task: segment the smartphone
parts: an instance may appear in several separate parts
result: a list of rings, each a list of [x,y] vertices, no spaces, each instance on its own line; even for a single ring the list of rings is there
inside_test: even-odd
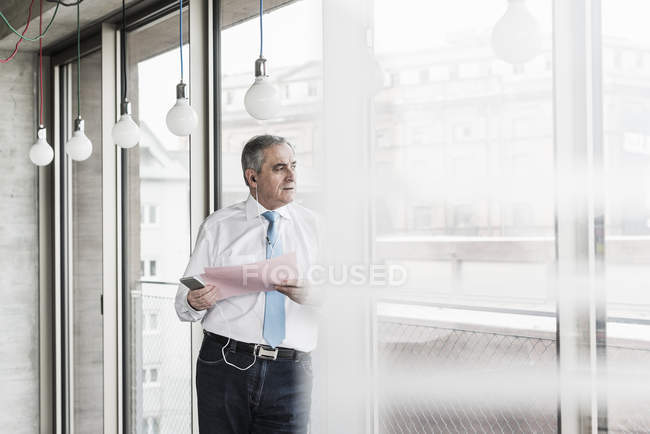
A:
[[[196,276],[187,276],[189,277],[184,277],[180,279],[180,282],[184,285],[191,290],[194,290],[204,288],[205,286],[204,282],[198,277]]]

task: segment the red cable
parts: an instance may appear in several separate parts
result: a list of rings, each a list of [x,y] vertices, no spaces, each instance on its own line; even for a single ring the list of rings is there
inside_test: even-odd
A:
[[[17,53],[18,52],[18,48],[23,40],[22,38],[19,38],[14,49],[12,53],[8,58],[2,59],[0,57],[0,63],[7,63],[12,60]],[[31,19],[32,8],[34,1],[35,0],[31,0],[31,2],[29,8],[29,12],[26,26],[22,34],[24,36],[28,30]]]
[[[43,80],[42,57],[42,37],[39,40],[39,71],[40,93],[39,121],[39,125],[43,125],[43,101],[44,97],[43,88]],[[42,35],[42,12],[43,0],[40,0],[39,28],[39,35]]]

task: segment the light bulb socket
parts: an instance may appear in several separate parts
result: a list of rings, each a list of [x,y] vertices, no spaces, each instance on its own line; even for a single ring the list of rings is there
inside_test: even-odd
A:
[[[187,99],[188,97],[187,98],[186,84],[182,82],[180,82],[176,87],[176,98],[179,99]]]
[[[131,115],[131,102],[127,99],[129,98],[124,98],[120,105],[121,113],[122,115],[126,114]]]
[[[74,122],[74,132],[79,131],[83,132],[84,130],[84,120],[80,117],[78,117]]]
[[[266,59],[262,57],[259,57],[255,62],[255,77],[267,77],[266,68]]]
[[[45,127],[43,125],[39,125],[39,127],[37,133],[37,138],[39,139],[43,139],[45,140],[47,138],[46,131]]]

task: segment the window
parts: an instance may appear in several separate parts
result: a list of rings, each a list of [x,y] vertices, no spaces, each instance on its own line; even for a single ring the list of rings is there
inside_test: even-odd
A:
[[[451,385],[448,393],[415,395],[402,380],[411,379],[416,386],[442,368],[450,385],[465,384],[468,373],[474,379],[490,377],[489,371],[503,373],[494,381],[509,382],[510,360],[526,375],[555,372],[555,318],[556,302],[550,290],[554,260],[554,122],[552,117],[554,68],[551,52],[553,33],[551,1],[526,0],[526,6],[542,27],[544,51],[530,63],[514,66],[494,56],[490,31],[508,7],[508,2],[479,0],[440,3],[404,0],[397,9],[391,0],[374,0],[374,50],[381,67],[391,73],[393,88],[382,89],[374,98],[371,110],[376,131],[377,148],[370,162],[380,178],[373,187],[373,221],[378,229],[371,236],[374,261],[402,265],[408,272],[408,282],[376,297],[376,381],[392,393],[377,392],[378,432],[408,431],[414,426],[425,432],[500,430],[489,418],[502,419],[511,427],[519,423],[533,424],[522,430],[543,431],[556,425],[556,398],[528,399],[515,410],[506,404],[484,407],[473,405],[483,397],[472,396],[473,384],[466,390],[472,404],[462,400],[453,406],[447,397],[458,390]],[[424,73],[407,89],[397,88],[398,78],[405,82],[414,65],[428,65],[428,83]],[[510,170],[514,155],[526,155],[532,162],[516,174]],[[529,313],[519,316],[499,311],[522,309]],[[529,330],[524,338],[513,329]],[[417,103],[410,104],[411,95],[417,96]],[[515,127],[514,119],[526,119]],[[391,138],[386,128],[397,133]],[[485,414],[479,423],[476,414]]]
[[[240,159],[243,146],[253,136],[264,133],[285,136],[295,146],[298,166],[298,186],[296,200],[306,206],[316,203],[320,189],[322,152],[320,136],[311,131],[320,131],[322,110],[322,5],[320,0],[301,0],[274,9],[264,16],[264,33],[275,35],[264,42],[265,52],[278,54],[271,56],[270,73],[278,86],[283,99],[291,101],[290,107],[284,106],[279,120],[262,123],[253,119],[246,113],[243,103],[243,98],[234,100],[227,110],[222,106],[222,136],[229,144],[223,147],[221,157],[221,190],[222,205],[227,206],[246,199],[248,192],[242,177]],[[243,82],[249,83],[251,76],[250,41],[259,41],[259,20],[249,20],[224,28],[221,33],[221,81],[224,89]],[[234,6],[227,2],[221,2],[224,15],[232,14]]]
[[[159,366],[150,366],[142,369],[142,374],[143,384],[150,387],[153,386],[160,386],[159,377]]]
[[[151,277],[158,277],[158,271],[157,269],[158,265],[157,260],[153,259],[141,259],[140,262],[140,274],[144,277],[150,278]]]
[[[644,64],[642,54],[646,48],[650,30],[638,12],[647,8],[647,3],[639,0],[626,1],[604,0],[602,4],[603,49],[610,60],[613,52],[613,70],[609,59],[603,75],[603,106],[607,108],[603,117],[604,143],[604,191],[595,190],[605,196],[604,242],[601,247],[604,251],[604,272],[596,275],[605,285],[606,315],[606,347],[601,349],[600,369],[607,369],[607,409],[608,427],[611,432],[637,432],[647,430],[650,420],[647,409],[650,405],[650,394],[645,386],[636,387],[637,379],[650,377],[650,327],[647,314],[650,310],[649,283],[650,247],[648,243],[650,210],[650,150],[648,122],[650,99],[647,92],[648,86],[639,76]]]
[[[143,434],[161,434],[160,427],[160,416],[150,416],[143,419]]]
[[[123,223],[127,231],[126,246],[128,263],[124,299],[127,303],[124,320],[127,333],[124,344],[125,376],[130,382],[124,386],[124,399],[131,411],[123,413],[130,427],[143,427],[143,433],[190,432],[191,426],[191,338],[190,325],[177,320],[173,311],[173,302],[176,291],[175,283],[184,270],[191,249],[190,218],[190,149],[188,137],[180,138],[170,133],[165,122],[167,112],[174,103],[174,90],[179,78],[178,14],[175,13],[129,31],[128,37],[129,97],[132,104],[134,120],[140,125],[141,139],[138,146],[129,150],[124,170],[128,191],[123,199],[130,214]],[[185,33],[183,47],[185,81],[190,87],[189,40]],[[189,29],[189,15],[186,8],[183,14],[183,30]],[[172,426],[163,428],[161,424],[168,416],[173,422]],[[163,407],[159,404],[162,396],[166,396]],[[101,432],[100,428],[83,432]],[[150,414],[154,407],[159,414]],[[152,360],[161,362],[153,367]]]
[[[143,315],[144,321],[143,328],[143,332],[150,333],[155,333],[160,331],[158,322],[159,314],[156,312],[148,312]]]
[[[158,224],[158,219],[159,209],[158,205],[148,204],[143,204],[141,208],[141,224],[144,226],[152,226]]]
[[[104,356],[102,335],[103,326],[100,301],[103,291],[109,288],[103,288],[104,246],[103,213],[110,210],[104,210],[102,172],[104,161],[102,151],[102,133],[101,88],[98,84],[102,76],[102,53],[100,49],[81,58],[80,99],[85,125],[85,132],[94,147],[91,156],[80,164],[67,159],[62,170],[66,175],[66,187],[61,196],[71,208],[68,223],[71,236],[65,240],[65,246],[71,263],[72,277],[65,292],[72,295],[72,306],[68,313],[72,346],[69,350],[74,361],[69,368],[67,375],[71,376],[74,397],[85,397],[72,401],[66,406],[66,419],[71,420],[77,432],[101,432],[103,428],[104,395],[103,390]],[[61,115],[61,129],[68,137],[72,136],[71,124],[68,120],[75,119],[77,112],[77,98],[72,96],[76,94],[77,70],[75,63],[60,67],[60,77],[65,89],[61,99],[66,101],[64,111]]]

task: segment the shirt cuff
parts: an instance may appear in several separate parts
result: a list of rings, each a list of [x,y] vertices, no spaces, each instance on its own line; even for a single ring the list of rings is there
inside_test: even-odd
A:
[[[205,310],[198,311],[193,308],[190,304],[188,300],[186,295],[184,298],[184,306],[186,310],[186,312],[190,314],[194,319],[200,319],[203,315],[205,312]]]

